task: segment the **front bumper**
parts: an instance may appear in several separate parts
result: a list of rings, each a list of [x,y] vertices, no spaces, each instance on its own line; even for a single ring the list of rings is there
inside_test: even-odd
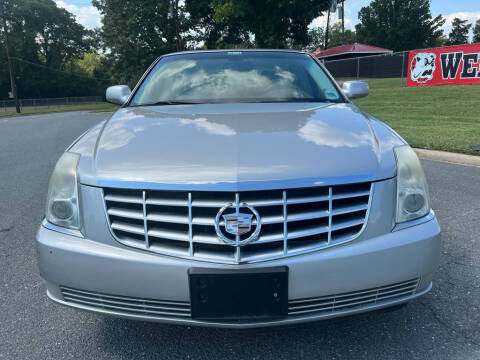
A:
[[[37,235],[38,261],[41,275],[46,281],[48,296],[56,302],[73,307],[136,319],[158,321],[181,324],[239,328],[288,324],[342,316],[400,304],[427,293],[431,288],[440,248],[440,231],[438,223],[432,213],[429,221],[390,233],[311,253],[267,262],[244,265],[224,265],[185,260],[138,251],[118,244],[111,245],[53,231],[42,226]],[[337,299],[356,298],[349,306],[325,306],[323,311],[308,311],[290,314],[285,318],[273,321],[216,322],[195,320],[188,316],[188,305],[190,300],[187,270],[192,267],[243,269],[275,266],[289,266],[289,280],[288,299],[293,304],[313,298],[318,303],[330,304]],[[176,312],[160,311],[154,312],[137,310],[149,308],[152,302],[158,303],[161,308],[187,308],[187,315],[177,316]],[[85,301],[73,302],[64,297],[65,291],[72,292]],[[408,292],[392,291],[402,286],[409,286],[412,290]],[[131,305],[127,310],[126,304],[133,304],[134,312]],[[384,293],[399,296],[383,296]]]

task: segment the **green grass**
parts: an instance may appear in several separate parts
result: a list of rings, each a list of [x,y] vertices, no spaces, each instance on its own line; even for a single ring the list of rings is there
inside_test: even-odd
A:
[[[403,87],[400,79],[369,79],[370,95],[366,98],[355,100],[356,105],[389,125],[408,141],[411,146],[421,148],[473,154],[480,154],[470,149],[470,145],[480,145],[480,85],[457,86]],[[103,102],[64,107],[23,111],[20,115],[37,114],[56,112],[73,111],[110,112],[116,110],[118,106]],[[14,112],[0,112],[0,117],[18,115]]]
[[[355,100],[355,104],[368,113],[385,122],[400,134],[411,146],[415,147],[473,154],[480,154],[470,149],[470,145],[480,145],[480,86],[476,85],[456,86],[405,87],[401,85],[400,79],[373,79],[367,80],[370,86],[370,95],[366,98]]]
[[[94,113],[103,112],[112,112],[116,110],[119,106],[104,102],[97,102],[99,103],[94,103],[75,105],[63,107],[42,108],[31,110],[26,110],[19,114],[15,112],[0,112],[0,117],[21,116],[26,115],[30,115],[50,113],[58,112],[77,111],[89,111]]]

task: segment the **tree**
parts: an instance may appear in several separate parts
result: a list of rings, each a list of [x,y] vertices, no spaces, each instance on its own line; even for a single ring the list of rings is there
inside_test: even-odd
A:
[[[102,56],[96,53],[91,52],[93,53],[85,53],[76,63],[79,68],[80,69],[87,74],[91,76],[95,76],[95,72],[100,68],[102,67]]]
[[[454,18],[452,22],[452,29],[448,37],[448,45],[455,45],[464,44],[468,43],[468,35],[470,30],[471,24],[467,24],[468,20],[462,20],[458,18]]]
[[[232,48],[239,47],[247,48],[253,45],[251,41],[249,32],[243,29],[238,19],[229,19],[230,21],[215,18],[215,11],[211,0],[185,0],[185,10],[189,15],[187,27],[193,32],[186,37],[192,42],[190,47],[194,48],[201,47],[209,49],[222,48]]]
[[[391,49],[395,51],[429,47],[435,46],[438,38],[442,36],[443,32],[441,26],[445,23],[445,19],[439,15],[433,19],[430,10],[430,0],[373,0],[370,5],[362,8],[359,13],[359,17],[360,23],[356,25],[356,32],[359,43],[360,42],[383,47]]]
[[[308,31],[308,26],[313,19],[321,15],[323,11],[328,8],[329,0],[212,0],[213,8],[215,12],[214,16],[215,20],[228,23],[234,21],[241,29],[254,35],[255,41],[255,46],[261,48],[284,48],[290,45],[294,44],[306,46],[309,42]]]
[[[330,48],[342,45],[342,32],[341,23],[336,23],[330,28],[328,49],[329,48]],[[356,42],[356,33],[353,31],[349,29],[345,29],[344,36],[345,34],[345,44],[350,44]]]
[[[321,27],[314,27],[316,28],[309,29],[308,34],[309,39],[309,43],[306,47],[305,49],[309,52],[314,52],[319,46],[320,48],[324,41],[325,32],[323,28]]]
[[[62,8],[58,8],[54,2],[50,0],[26,0],[19,2],[17,17],[23,18],[23,22],[15,25],[14,31],[34,33],[38,51],[45,60],[44,64],[49,67],[60,68],[62,64],[71,60],[79,58],[84,52],[88,50],[88,44],[85,40],[88,33],[84,27],[76,22],[74,15]]]
[[[448,38],[444,35],[441,36],[437,38],[435,43],[435,47],[441,47],[448,46]]]
[[[11,96],[14,100],[16,111],[17,113],[21,113],[17,90],[14,69],[12,61],[10,49],[10,45],[8,40],[9,36],[9,30],[8,23],[12,21],[12,8],[11,4],[7,1],[2,1],[0,4],[0,19],[1,27],[3,31],[3,39],[4,47],[7,59],[9,76],[11,89]]]
[[[76,62],[90,47],[88,40],[90,32],[77,23],[73,15],[67,11],[58,7],[53,0],[0,0],[0,3],[8,7],[9,19],[7,23],[7,28],[16,81],[20,98],[51,97],[98,94],[102,86],[94,79],[77,66]],[[6,98],[10,87],[6,80],[8,76],[8,68],[5,63],[6,58],[4,49],[0,49],[0,67],[2,74],[0,78],[0,98]],[[3,74],[7,68],[6,79]]]
[[[473,43],[480,43],[480,19],[477,19],[477,20],[474,26],[473,31]]]
[[[103,16],[102,21],[103,25],[101,33],[108,63],[110,67],[112,76],[116,82],[129,84],[133,86],[148,67],[157,57],[163,54],[176,51],[177,15],[178,11],[178,25],[180,34],[185,32],[185,11],[181,5],[176,12],[176,0],[92,0],[93,5],[98,8]],[[185,47],[182,41],[180,48]]]

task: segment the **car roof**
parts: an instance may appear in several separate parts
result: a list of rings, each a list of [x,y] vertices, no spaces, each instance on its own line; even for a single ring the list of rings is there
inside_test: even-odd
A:
[[[306,54],[310,54],[307,52],[298,50],[286,49],[253,49],[222,49],[200,50],[191,50],[175,52],[162,55],[162,57],[177,55],[188,54],[206,53],[227,52],[280,52]]]

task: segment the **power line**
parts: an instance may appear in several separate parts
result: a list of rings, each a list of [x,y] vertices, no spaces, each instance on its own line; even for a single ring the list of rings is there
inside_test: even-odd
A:
[[[49,70],[69,75],[73,75],[87,79],[93,79],[101,81],[111,81],[111,79],[106,79],[98,78],[93,76],[89,76],[82,74],[73,72],[69,72],[49,67],[45,65],[39,64],[26,60],[16,57],[11,57],[11,59],[17,60],[17,61],[25,63],[41,68],[49,69]]]

